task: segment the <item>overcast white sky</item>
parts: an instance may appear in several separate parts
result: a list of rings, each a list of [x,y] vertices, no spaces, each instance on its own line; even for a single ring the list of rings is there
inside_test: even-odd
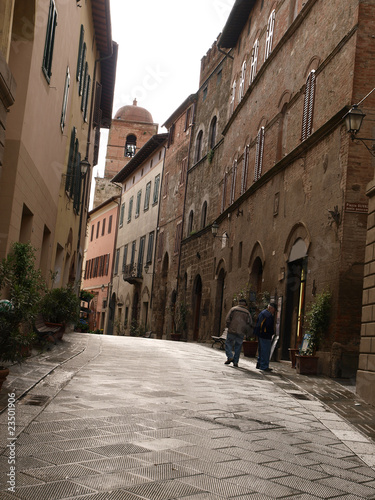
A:
[[[131,104],[136,97],[139,106],[145,107],[152,115],[154,122],[159,124],[159,134],[166,131],[160,127],[187,97],[198,90],[201,59],[206,53],[222,30],[236,0],[191,0],[184,2],[177,0],[139,0],[135,1],[111,0],[112,37],[119,45],[119,49],[113,115],[122,106]],[[94,170],[94,176],[104,176],[104,163],[108,134],[102,130],[99,164]]]

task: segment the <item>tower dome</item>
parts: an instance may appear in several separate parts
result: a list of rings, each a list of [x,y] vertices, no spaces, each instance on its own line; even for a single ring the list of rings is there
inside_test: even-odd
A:
[[[152,124],[153,120],[151,113],[144,108],[137,105],[137,101],[135,98],[132,105],[127,105],[122,107],[117,111],[115,115],[115,119],[120,120],[135,122],[149,123]]]

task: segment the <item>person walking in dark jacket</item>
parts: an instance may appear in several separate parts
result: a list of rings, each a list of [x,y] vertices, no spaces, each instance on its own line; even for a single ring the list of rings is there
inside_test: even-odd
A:
[[[277,303],[271,302],[266,309],[265,309],[259,314],[256,326],[254,330],[254,335],[258,336],[258,359],[257,368],[263,371],[273,371],[269,366],[269,362],[272,339],[274,335],[274,315],[277,310]]]
[[[242,347],[243,341],[245,336],[249,335],[252,327],[252,320],[251,315],[247,307],[247,302],[244,298],[239,300],[239,305],[231,308],[226,318],[226,326],[228,330],[225,346],[225,350],[227,358],[226,364],[233,362],[234,367],[238,367],[238,363]]]

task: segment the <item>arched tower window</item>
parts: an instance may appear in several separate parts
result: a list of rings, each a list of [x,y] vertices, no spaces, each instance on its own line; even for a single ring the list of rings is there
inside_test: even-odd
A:
[[[135,155],[136,151],[136,136],[133,134],[129,134],[126,139],[125,150],[124,155],[127,157],[131,158]]]
[[[216,134],[217,122],[217,118],[218,117],[214,116],[211,122],[210,126],[209,145],[209,149],[213,149],[216,143]]]
[[[207,216],[207,202],[206,200],[203,204],[202,208],[201,219],[201,229],[202,229],[206,226]]]
[[[196,141],[195,160],[195,162],[197,162],[201,159],[202,149],[202,145],[203,131],[201,130],[198,134]]]

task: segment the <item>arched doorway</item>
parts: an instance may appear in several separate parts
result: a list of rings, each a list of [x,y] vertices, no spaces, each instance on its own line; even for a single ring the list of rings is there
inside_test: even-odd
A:
[[[195,279],[193,290],[193,302],[192,300],[193,306],[193,341],[197,341],[199,337],[200,315],[200,311],[202,295],[202,280],[199,274]]]
[[[217,336],[221,336],[224,326],[222,326],[223,306],[224,289],[225,283],[225,278],[226,274],[224,268],[221,268],[217,276],[216,294],[215,303],[214,323],[213,334]]]
[[[298,238],[294,243],[290,251],[287,267],[286,300],[285,320],[282,350],[283,359],[289,359],[289,348],[296,348],[301,344],[304,332],[304,328],[303,321],[305,306],[306,272],[307,272],[307,248],[303,239]]]

